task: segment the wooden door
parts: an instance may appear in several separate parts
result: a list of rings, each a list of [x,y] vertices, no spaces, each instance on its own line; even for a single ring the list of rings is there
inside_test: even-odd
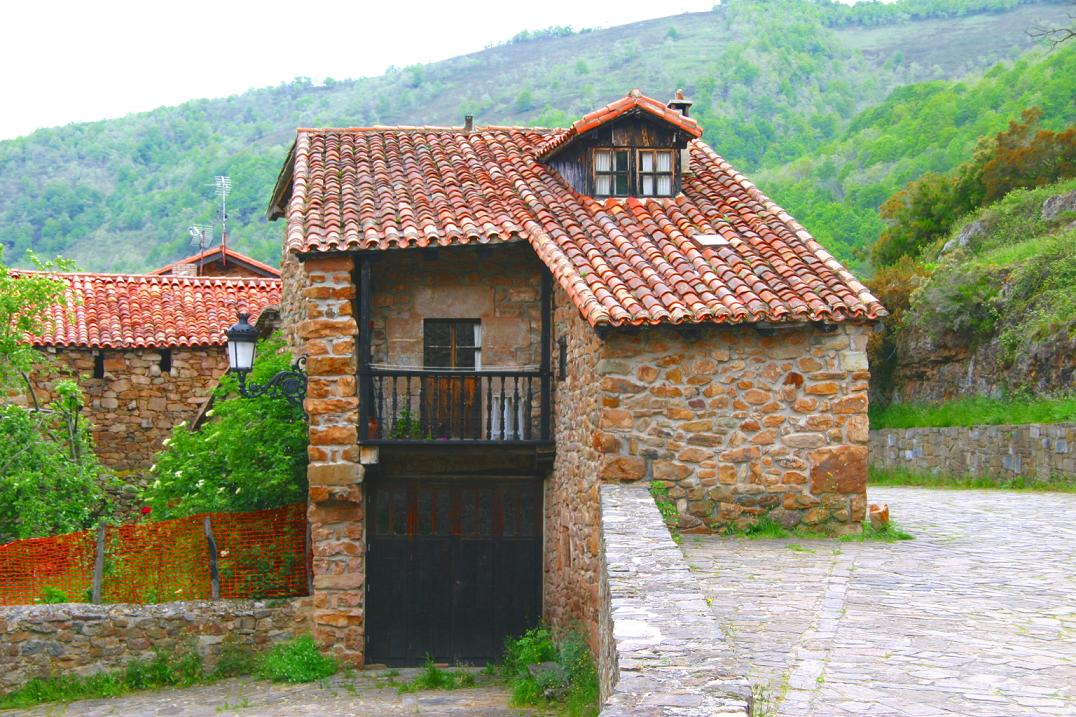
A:
[[[475,373],[481,366],[481,322],[476,319],[459,320],[427,319],[424,323],[424,368],[444,369],[452,373],[424,378],[422,386],[422,437],[429,439],[477,439],[482,437],[481,395]]]
[[[438,661],[480,664],[501,659],[504,640],[537,624],[541,615],[541,482],[536,479],[385,479],[369,482],[366,633],[368,662],[400,665],[419,664],[428,656]]]

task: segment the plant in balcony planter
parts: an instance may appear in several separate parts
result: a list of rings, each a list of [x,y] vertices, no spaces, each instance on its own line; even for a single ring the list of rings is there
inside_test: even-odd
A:
[[[411,438],[422,438],[422,423],[414,413],[412,413],[410,408],[406,408],[400,411],[393,423],[393,429],[390,433],[391,437],[395,438],[399,440]]]

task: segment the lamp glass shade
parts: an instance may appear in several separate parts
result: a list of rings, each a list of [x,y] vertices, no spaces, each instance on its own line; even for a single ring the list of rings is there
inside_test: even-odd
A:
[[[227,331],[228,354],[230,367],[233,371],[247,372],[251,370],[255,358],[258,330],[247,322],[248,315],[244,313],[239,313],[239,322]]]

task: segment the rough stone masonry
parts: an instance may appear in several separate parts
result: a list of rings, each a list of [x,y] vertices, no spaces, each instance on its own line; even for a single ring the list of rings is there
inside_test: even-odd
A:
[[[67,673],[84,675],[123,668],[134,659],[153,659],[156,650],[172,651],[175,655],[194,650],[212,669],[225,643],[260,651],[274,642],[292,638],[309,631],[309,598],[289,599],[176,602],[150,605],[121,604],[101,605],[75,603],[1,607],[0,615],[0,691],[8,691],[32,679]]]

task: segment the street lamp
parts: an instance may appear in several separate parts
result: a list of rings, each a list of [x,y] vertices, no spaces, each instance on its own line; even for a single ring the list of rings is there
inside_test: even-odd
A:
[[[305,371],[306,356],[302,356],[297,359],[290,370],[278,372],[264,384],[247,384],[246,377],[253,367],[259,333],[257,329],[248,322],[249,314],[239,311],[238,322],[226,332],[230,372],[237,374],[239,391],[243,397],[250,398],[265,396],[276,398],[283,397],[291,404],[301,407],[306,394],[307,378]]]

